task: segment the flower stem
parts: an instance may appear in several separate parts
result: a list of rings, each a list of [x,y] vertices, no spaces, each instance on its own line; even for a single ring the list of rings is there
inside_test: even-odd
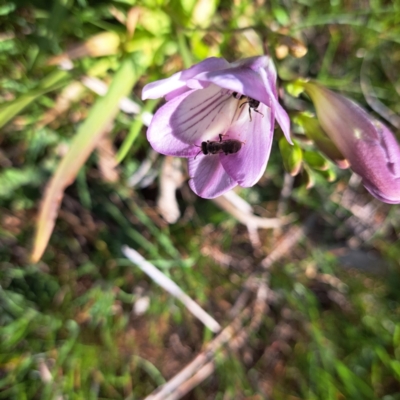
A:
[[[187,44],[185,36],[181,31],[177,31],[177,37],[178,41],[179,53],[181,54],[185,68],[189,68],[193,64],[191,54]]]

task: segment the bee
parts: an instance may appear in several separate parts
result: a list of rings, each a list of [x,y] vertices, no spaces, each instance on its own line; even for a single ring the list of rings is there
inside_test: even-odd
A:
[[[238,93],[237,92],[233,92],[232,95],[234,98],[239,100],[246,99],[247,101],[242,103],[239,107],[240,108],[244,106],[245,104],[249,104],[249,117],[251,122],[252,120],[251,113],[251,109],[252,109],[263,117],[265,116],[260,112],[257,109],[260,103],[260,101],[254,99],[244,95],[240,95],[240,96],[241,97],[237,98]]]
[[[234,139],[222,140],[222,134],[219,134],[219,141],[203,141],[200,146],[195,145],[201,149],[194,158],[196,158],[198,154],[203,153],[203,155],[224,153],[225,155],[238,153],[237,152],[242,148],[243,142]]]

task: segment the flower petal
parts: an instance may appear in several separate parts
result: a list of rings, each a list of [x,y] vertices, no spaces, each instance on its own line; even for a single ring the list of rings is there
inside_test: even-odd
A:
[[[221,58],[211,57],[193,66],[186,70],[177,73],[168,78],[156,81],[145,85],[142,92],[142,100],[161,98],[173,92],[177,91],[174,97],[183,92],[178,90],[186,88],[186,81],[198,74],[204,72],[216,70],[229,67],[229,63],[225,59]]]
[[[205,89],[193,90],[172,100],[174,103],[175,111],[170,114],[169,125],[164,127],[170,131],[172,135],[184,143],[193,144],[199,144],[203,141],[214,139],[220,134],[224,134],[235,119],[237,115],[238,105],[238,100],[233,97],[231,93],[215,85],[211,85]],[[157,111],[157,114],[161,111]]]
[[[162,154],[183,157],[194,157],[199,152],[199,148],[191,144],[183,142],[173,134],[170,124],[171,115],[174,114],[180,103],[186,99],[191,93],[186,93],[168,102],[160,108],[157,111],[153,117],[147,131],[147,138],[154,150]]]
[[[287,141],[291,144],[293,144],[290,134],[290,119],[287,113],[283,107],[280,104],[277,99],[274,99],[273,102],[272,108],[274,111],[276,121],[277,121],[281,128],[285,136]]]
[[[191,88],[190,88],[185,85],[185,86],[177,88],[165,95],[165,100],[168,101],[172,100],[174,98],[191,90]]]
[[[272,67],[271,72],[274,73],[275,71],[275,75],[274,82],[276,81],[276,71],[273,64],[272,60],[270,57],[263,55],[265,56],[255,56],[242,59],[236,61],[230,64],[231,67],[238,67],[249,68],[253,70],[258,72],[260,68],[261,69],[266,69],[269,71]]]
[[[276,71],[271,60],[271,62],[268,66],[267,70],[261,69],[259,71],[261,78],[264,82],[264,86],[269,95],[271,99],[271,107],[274,113],[275,117],[281,128],[286,138],[289,143],[293,144],[290,135],[290,119],[287,113],[279,103],[278,98],[276,87]]]
[[[363,178],[363,184],[370,193],[381,201],[391,204],[396,204],[400,203],[400,147],[390,130],[376,119],[373,123],[379,136],[379,143],[371,147],[371,143],[367,143],[361,148],[357,149],[364,152],[364,158],[359,165],[355,165],[354,161],[350,159],[352,169]]]
[[[225,170],[231,177],[235,181],[242,187],[250,187],[258,182],[265,170],[268,161],[272,143],[273,133],[273,120],[271,110],[262,103],[257,110],[261,112],[264,116],[251,110],[251,115],[252,121],[250,122],[249,117],[242,119],[228,130],[226,135],[227,139],[236,139],[244,142],[242,148],[235,154],[231,154],[227,155],[223,154],[219,155],[221,163]]]
[[[216,71],[201,73],[192,78],[193,80],[197,80],[201,82],[209,82],[231,91],[239,93],[259,101],[271,107],[272,100],[271,97],[267,92],[259,73],[249,68],[239,67],[230,68]]]
[[[190,188],[199,196],[205,198],[214,198],[222,194],[236,186],[237,184],[225,171],[221,164],[218,155],[200,155],[195,159],[189,159],[188,162],[189,174],[191,178],[189,181]]]
[[[261,61],[255,56],[256,62],[253,63],[253,68],[259,65],[264,66],[256,71],[250,68],[241,66],[217,71],[202,73],[192,78],[190,82],[197,80],[204,84],[203,82],[211,82],[226,89],[243,94],[268,106],[272,109],[275,117],[282,129],[287,140],[292,143],[290,136],[290,120],[288,115],[278,101],[276,87],[275,88],[276,72],[273,66],[272,62],[265,63],[268,58],[261,57]]]

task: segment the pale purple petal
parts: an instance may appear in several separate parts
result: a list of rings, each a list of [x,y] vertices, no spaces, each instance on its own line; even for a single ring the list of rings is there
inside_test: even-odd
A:
[[[273,68],[273,64],[271,58],[267,56],[252,56],[254,57],[250,57],[243,59],[238,60],[230,64],[233,68],[237,67],[248,68],[253,69],[251,70],[257,71],[260,69],[269,69],[272,64]],[[276,77],[275,75],[275,79],[276,81]]]
[[[172,99],[181,95],[191,90],[186,84],[185,86],[177,88],[165,95],[165,100],[168,101],[172,100]]]
[[[265,66],[264,68],[266,72],[269,79],[270,84],[272,88],[274,88],[275,95],[276,93],[277,95],[276,91],[277,71],[274,64],[272,59],[270,58],[269,57],[267,62],[265,62]]]
[[[263,103],[271,107],[275,115],[277,121],[281,127],[288,142],[292,144],[290,136],[290,120],[288,115],[278,101],[278,96],[276,87],[277,75],[276,69],[272,60],[272,59],[266,56],[260,57],[251,57],[231,64],[232,66],[236,65],[251,68],[259,74],[263,82],[263,86],[267,92],[267,96],[271,99],[271,103]],[[249,97],[255,98],[253,95]]]
[[[186,87],[186,81],[198,74],[204,72],[217,70],[229,67],[229,63],[225,59],[212,57],[205,60],[193,66],[186,70],[177,73],[168,78],[156,81],[146,85],[143,89],[142,94],[142,100],[159,98]],[[176,96],[173,95],[168,97],[171,98]]]
[[[231,64],[224,59],[225,58],[210,57],[191,67],[183,71],[182,72],[182,77],[185,81],[189,79],[200,73],[208,71],[213,71],[228,68]]]
[[[289,143],[293,144],[290,135],[290,119],[287,113],[279,103],[278,98],[276,87],[276,71],[271,61],[268,67],[268,70],[260,69],[259,73],[263,82],[263,86],[265,87],[268,94],[271,99],[271,107],[274,113],[276,119]]]
[[[373,120],[372,123],[377,134],[376,142],[372,141],[360,141],[356,142],[352,157],[348,157],[352,169],[363,178],[363,183],[367,190],[374,196],[380,200],[390,204],[396,204],[400,203],[400,147],[390,130],[380,122]]]
[[[192,80],[197,80],[201,82],[211,82],[230,91],[239,93],[259,101],[271,107],[272,99],[270,93],[269,95],[264,85],[260,74],[249,68],[237,67],[223,70],[202,73],[195,76]]]
[[[231,124],[234,122],[238,107],[238,101],[233,97],[231,93],[215,85],[210,85],[209,87],[199,90],[193,90],[172,100],[174,103],[175,111],[169,114],[168,126],[163,128],[170,130],[172,135],[184,143],[193,144],[199,144],[203,141],[210,140],[217,137],[220,134],[224,134]],[[160,111],[157,111],[155,118]]]
[[[283,107],[279,104],[278,100],[274,100],[272,108],[274,111],[275,118],[278,123],[280,126],[285,136],[287,141],[291,144],[293,144],[290,134],[290,119],[287,113]]]
[[[219,155],[221,163],[227,173],[242,187],[250,187],[257,183],[264,172],[267,164],[271,148],[273,135],[273,120],[270,109],[261,103],[257,110],[261,112],[263,116],[251,110],[252,121],[250,123],[247,107],[244,111],[247,118],[241,120],[230,128],[227,133],[226,139],[235,139],[243,141],[244,143],[238,153],[229,155],[221,154]]]
[[[192,190],[199,196],[205,198],[214,198],[222,194],[236,186],[237,184],[225,171],[220,162],[218,155],[200,155],[195,159],[188,159],[189,176],[190,176],[189,184]]]
[[[157,99],[182,88],[186,88],[186,81],[181,80],[182,70],[168,78],[159,80],[145,85],[142,91],[142,100],[151,99]]]
[[[153,149],[159,153],[166,155],[186,158],[190,158],[194,157],[198,154],[201,149],[198,147],[181,142],[180,140],[167,133],[168,134],[160,134],[157,140],[152,140],[147,136],[150,143]]]
[[[180,140],[173,133],[170,123],[171,116],[176,110],[180,103],[186,99],[191,93],[186,93],[168,102],[157,111],[153,118],[147,131],[147,138],[154,150],[165,155],[171,155],[181,157],[194,157],[200,149],[192,144],[185,143]]]

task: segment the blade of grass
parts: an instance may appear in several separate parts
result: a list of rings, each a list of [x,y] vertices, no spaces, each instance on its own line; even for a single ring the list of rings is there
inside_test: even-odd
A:
[[[36,262],[40,259],[46,247],[54,227],[55,221],[65,188],[71,184],[75,179],[81,167],[85,162],[97,144],[106,127],[110,124],[117,114],[119,106],[119,101],[128,94],[137,78],[135,69],[135,65],[131,59],[127,59],[122,62],[121,67],[117,72],[107,93],[103,98],[99,98],[91,110],[87,118],[80,127],[72,142],[68,152],[61,162],[46,189],[43,201],[40,208],[33,248],[31,256],[33,261]]]
[[[147,101],[140,115],[137,116],[132,124],[129,132],[118,152],[116,158],[119,164],[125,158],[128,153],[141,130],[144,124],[143,116],[145,116],[152,112],[155,107],[159,102],[157,98],[156,100],[151,100]]]
[[[182,302],[189,312],[202,322],[205,326],[213,332],[219,332],[221,328],[220,324],[183,291],[178,285],[145,259],[135,250],[125,245],[122,248],[123,254],[149,276],[155,282],[173,296]]]
[[[158,251],[158,247],[145,238],[137,229],[134,229],[118,207],[111,203],[103,204],[105,209],[113,218],[120,226],[123,229],[124,233],[144,249],[153,257],[160,258],[160,255]]]
[[[179,252],[175,247],[172,242],[169,235],[160,230],[149,217],[145,214],[141,208],[137,206],[134,202],[128,200],[128,205],[131,210],[137,217],[149,230],[155,237],[157,241],[173,259],[181,260],[181,256]]]
[[[0,128],[6,124],[26,107],[35,100],[42,95],[50,91],[55,90],[65,85],[68,81],[69,73],[65,71],[60,70],[56,70],[43,79],[38,88],[34,89],[27,93],[22,95],[16,99],[11,102],[4,105],[0,108]]]

